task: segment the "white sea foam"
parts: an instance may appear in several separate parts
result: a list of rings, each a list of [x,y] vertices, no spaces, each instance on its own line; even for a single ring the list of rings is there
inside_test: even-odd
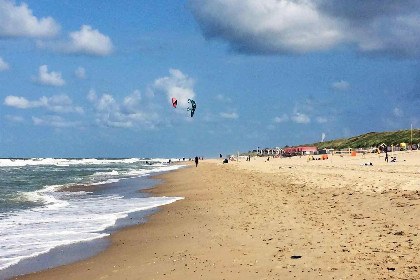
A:
[[[29,159],[0,159],[0,167],[20,167],[25,166],[48,165],[62,166],[79,165],[99,165],[121,163],[126,163],[128,164],[138,162],[143,160],[138,158],[122,159],[97,159],[93,158],[81,159],[73,159],[51,158],[31,158]],[[158,159],[153,161],[159,161]]]
[[[100,177],[111,176],[115,176],[119,175],[119,172],[115,170],[113,170],[109,172],[97,172],[92,175],[92,177]]]
[[[113,225],[118,219],[126,217],[130,213],[171,203],[182,198],[174,197],[127,198],[117,195],[97,195],[86,192],[58,192],[64,185],[51,185],[35,191],[19,193],[26,200],[41,202],[45,206],[2,214],[0,221],[0,270],[4,269],[15,264],[24,259],[40,255],[49,251],[54,247],[101,238],[107,235],[104,230]],[[117,182],[124,178],[146,176],[152,173],[174,170],[183,167],[182,165],[166,165],[159,162],[145,169],[129,169],[122,171],[97,172],[93,174],[100,179],[88,185],[103,184]],[[30,159],[26,160],[18,160],[18,164],[29,163],[33,165],[50,164],[65,164],[59,159]],[[101,160],[91,159],[85,160],[67,160],[68,164],[87,162],[94,164]],[[6,162],[8,160],[0,160],[0,165]],[[139,159],[126,159],[131,162]],[[6,164],[5,166],[19,166]]]
[[[61,194],[56,192],[56,190],[63,186],[58,185],[54,185],[50,186],[47,186],[40,190],[29,192],[21,192],[20,194],[25,200],[29,201],[38,202],[42,202],[45,206],[45,207],[53,209],[58,209],[64,207],[68,205],[68,202],[64,201],[57,197],[61,196],[59,195]]]
[[[162,158],[146,159],[137,158],[117,159],[99,159],[93,158],[77,159],[55,158],[37,158],[19,159],[8,158],[4,159],[0,159],[0,167],[19,167],[26,166],[49,165],[61,166],[80,165],[95,165],[116,164],[121,163],[130,164],[138,162],[148,162],[154,164],[161,164],[168,163],[169,159]],[[174,158],[170,160],[173,162],[179,161],[181,160]]]
[[[116,183],[123,179],[138,177],[148,176],[152,173],[156,173],[175,170],[184,167],[184,165],[158,165],[154,165],[152,169],[132,169],[125,172],[118,172],[114,170],[110,172],[98,172],[94,173],[91,177],[103,179],[95,182],[91,182],[81,185],[89,185],[93,186],[109,184]],[[61,200],[60,198],[64,192],[56,192],[67,185],[52,185],[50,186],[46,186],[39,190],[28,192],[21,192],[19,197],[23,200],[35,202],[41,202],[45,204],[49,207],[61,208],[67,206],[66,202]],[[119,178],[111,178],[116,176]],[[74,192],[71,193],[75,194]]]
[[[40,207],[29,210],[21,211],[0,220],[0,270],[15,264],[21,260],[39,255],[45,253],[58,246],[70,244],[83,241],[87,241],[103,237],[109,234],[102,232],[107,228],[115,224],[117,219],[126,217],[129,213],[152,208],[170,203],[183,198],[177,197],[164,197],[134,198],[126,199],[120,196],[97,196],[93,195],[90,197],[76,198],[69,201],[65,207]]]

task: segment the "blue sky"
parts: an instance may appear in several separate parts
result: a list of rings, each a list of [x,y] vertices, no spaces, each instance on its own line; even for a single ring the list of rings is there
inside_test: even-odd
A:
[[[293,145],[320,141],[324,132],[326,140],[352,136],[372,131],[388,131],[420,126],[420,5],[418,1],[379,1],[309,0],[301,1],[281,0],[87,1],[20,1],[0,0],[0,157],[188,157],[198,155],[208,157],[265,147]],[[192,119],[186,109],[188,97],[197,101],[196,115]],[[175,110],[169,102],[172,97],[178,98],[179,106]]]

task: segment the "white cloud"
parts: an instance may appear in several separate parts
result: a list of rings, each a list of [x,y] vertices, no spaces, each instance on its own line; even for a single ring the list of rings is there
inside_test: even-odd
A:
[[[176,69],[169,69],[170,76],[157,79],[154,83],[154,88],[165,93],[167,97],[167,101],[172,104],[171,98],[174,97],[178,100],[178,106],[182,108],[187,108],[189,104],[187,103],[188,99],[192,99],[196,96],[193,89],[194,85],[194,80],[187,75]]]
[[[322,133],[321,142],[324,142],[326,135],[324,132]]]
[[[38,108],[45,108],[50,111],[58,113],[78,113],[80,114],[84,112],[82,107],[77,106],[73,106],[72,100],[66,95],[54,95],[50,98],[43,96],[39,100],[31,101],[23,97],[13,96],[7,96],[4,101],[4,105],[21,109]]]
[[[295,123],[299,123],[306,124],[311,122],[310,117],[305,114],[297,112],[295,112],[291,117],[292,121],[294,121]]]
[[[65,83],[61,76],[61,72],[52,72],[48,73],[48,67],[47,65],[43,65],[39,67],[39,69],[38,76],[33,78],[33,80],[39,84],[43,85],[52,86],[63,86]]]
[[[27,3],[21,3],[20,5],[16,5],[15,1],[0,0],[0,38],[5,37],[47,37],[54,36],[60,32],[60,26],[53,18],[49,17],[39,19],[32,14],[32,10],[29,9]]]
[[[34,125],[39,126],[47,126],[59,128],[71,127],[75,127],[80,125],[80,122],[70,121],[68,121],[63,118],[59,116],[46,116],[44,117],[32,117],[32,118]]]
[[[51,111],[53,111],[57,113],[77,113],[81,114],[84,112],[82,107],[77,106],[73,106],[73,103],[71,99],[66,95],[54,95],[50,98],[44,97],[41,98],[42,103],[45,104],[44,107]]]
[[[79,53],[91,55],[105,56],[110,54],[113,49],[113,45],[109,37],[101,33],[96,29],[92,29],[92,27],[88,25],[83,25],[80,31],[71,32],[69,36],[70,38],[70,44],[67,52],[74,53]]]
[[[0,72],[3,71],[5,71],[9,69],[9,64],[5,62],[2,58],[1,56],[0,59]]]
[[[348,91],[350,88],[350,84],[347,82],[343,80],[339,81],[337,81],[331,84],[331,86],[334,90],[341,91]]]
[[[367,53],[388,53],[398,56],[420,56],[420,27],[420,2],[416,0],[399,1],[383,0],[357,1],[332,0],[328,1],[320,0],[189,0],[189,5],[195,18],[203,32],[205,37],[211,39],[221,39],[227,42],[235,51],[262,54],[306,53],[315,51],[326,50],[345,44],[354,47],[359,51]]]
[[[238,51],[260,53],[305,53],[310,51],[327,49],[340,42],[343,38],[338,26],[333,19],[321,15],[317,9],[315,4],[310,1],[246,0],[232,0],[220,1],[208,0],[204,1],[196,0],[190,0],[192,11],[207,38],[220,38],[229,42],[232,48]]]
[[[274,120],[275,123],[281,123],[286,122],[290,119],[289,118],[287,114],[284,114],[280,117],[275,117]]]
[[[136,89],[131,95],[125,97],[123,101],[123,104],[126,111],[130,112],[134,112],[138,111],[139,106],[142,99],[141,97],[141,93],[140,91]]]
[[[24,122],[24,118],[20,116],[10,115],[6,115],[5,117],[9,122],[18,123]]]
[[[32,102],[23,97],[11,96],[7,96],[5,99],[3,104],[7,106],[14,107],[21,109],[25,109],[29,108],[40,107],[40,102],[38,101],[34,101]]]
[[[220,116],[223,118],[228,119],[238,119],[238,117],[239,117],[237,113],[234,112],[230,113],[222,112],[221,114],[220,112]]]
[[[108,94],[104,94],[98,101],[97,106],[98,111],[103,112],[108,112],[117,111],[119,110],[119,106],[115,100],[112,95]]]
[[[81,54],[95,56],[107,56],[112,53],[114,48],[111,39],[107,36],[101,33],[97,30],[88,25],[82,25],[80,31],[74,31],[69,34],[69,40],[66,42],[59,42],[51,41],[47,42],[41,41],[37,41],[37,47],[40,48],[50,49],[55,52],[61,53],[72,54]]]
[[[86,79],[86,72],[85,68],[81,67],[78,67],[75,71],[75,75],[77,78],[82,80]]]
[[[76,31],[69,33],[69,41],[37,41],[37,47],[40,48],[49,49],[55,52],[61,53],[72,54],[81,54],[95,56],[106,56],[111,54],[114,48],[111,39],[107,36],[101,33],[97,30],[88,25],[82,25],[80,31]]]
[[[141,98],[141,94],[139,90],[134,90],[132,94],[124,97],[123,102],[120,104],[111,94],[104,94],[99,97],[96,94],[95,90],[91,89],[87,96],[88,100],[94,105],[95,110],[96,122],[99,126],[108,127],[131,128],[142,126],[149,128],[153,128],[160,122],[160,118],[157,112],[152,107],[150,104],[140,104]]]

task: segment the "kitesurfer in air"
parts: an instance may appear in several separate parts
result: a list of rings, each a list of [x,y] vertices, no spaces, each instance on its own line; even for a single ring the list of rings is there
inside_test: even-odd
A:
[[[193,108],[187,108],[188,111],[191,111],[191,116],[192,118],[194,114],[196,109],[196,102],[194,100],[188,99],[188,103],[191,103],[191,107]]]
[[[177,100],[174,96],[172,99],[172,104],[175,109],[177,106]]]

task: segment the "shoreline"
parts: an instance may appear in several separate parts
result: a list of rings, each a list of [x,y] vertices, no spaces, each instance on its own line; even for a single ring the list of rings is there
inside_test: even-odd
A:
[[[96,256],[80,262],[16,278],[21,279],[315,279],[416,279],[420,265],[418,258],[420,225],[419,219],[420,207],[419,181],[420,153],[398,154],[400,161],[396,164],[383,165],[383,158],[369,155],[365,158],[344,158],[336,157],[329,161],[307,162],[305,158],[271,160],[267,163],[261,158],[252,161],[223,165],[217,160],[200,161],[198,168],[192,167],[177,170],[156,176],[164,182],[152,189],[153,196],[183,196],[185,199],[163,206],[160,211],[150,216],[147,223],[126,228],[112,235],[112,244],[108,249]],[[372,161],[374,166],[359,166],[364,161]]]
[[[66,265],[87,259],[96,256],[111,245],[110,235],[111,235],[126,227],[147,222],[149,216],[159,210],[159,207],[147,209],[128,213],[126,217],[118,219],[114,225],[107,228],[102,232],[109,234],[109,236],[62,245],[53,248],[49,251],[35,256],[22,259],[16,264],[10,266],[0,271],[0,279],[11,279],[20,275],[26,275]],[[169,171],[160,171],[153,174],[145,176],[127,178],[123,178],[116,182],[94,185],[81,185],[67,186],[57,191],[60,192],[65,191],[70,192],[87,191],[99,194],[110,191],[114,192],[115,188],[123,190],[122,195],[132,197],[152,197],[150,190],[154,187],[163,182],[152,177],[158,174],[163,174]]]

